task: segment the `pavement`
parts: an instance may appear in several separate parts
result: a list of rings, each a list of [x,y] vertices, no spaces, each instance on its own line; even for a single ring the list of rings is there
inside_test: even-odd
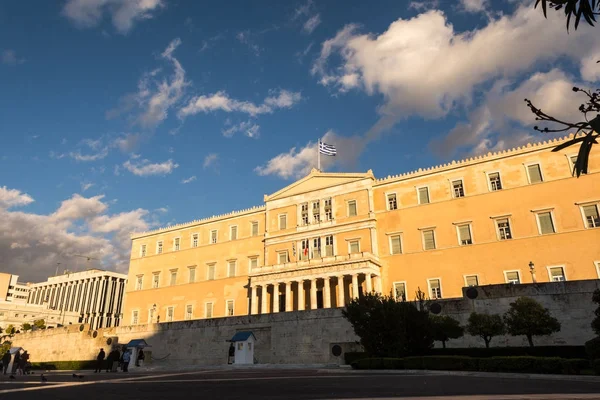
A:
[[[74,378],[71,372],[55,372],[43,373],[48,382],[42,383],[39,375],[17,376],[11,381],[7,376],[0,376],[0,399],[14,400],[48,398],[70,400],[109,399],[113,400],[182,398],[187,397],[205,399],[242,399],[246,400],[265,399],[271,400],[282,399],[378,399],[445,400],[464,399],[471,400],[490,399],[495,400],[532,399],[600,399],[600,379],[590,376],[588,380],[577,379],[556,379],[551,376],[521,376],[513,374],[463,374],[420,371],[356,371],[340,369],[262,368],[222,368],[173,371],[158,371],[140,370],[130,373],[108,373],[76,372],[84,378]]]

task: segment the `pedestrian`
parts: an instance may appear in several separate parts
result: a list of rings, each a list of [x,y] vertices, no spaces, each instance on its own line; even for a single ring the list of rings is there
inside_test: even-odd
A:
[[[105,359],[105,353],[103,348],[101,348],[97,358],[96,368],[94,372],[97,373],[97,372],[101,372],[103,368],[103,364]]]
[[[122,371],[124,372],[128,372],[128,367],[131,357],[128,349],[123,354],[122,359],[123,357],[123,362]]]
[[[110,352],[108,357],[109,361],[107,367],[106,372],[112,372],[114,363],[118,363],[120,366],[120,358],[121,356],[119,350],[115,348]]]
[[[110,351],[106,359],[106,370],[107,374],[112,368],[112,364],[113,362],[114,352],[113,351]]]
[[[19,369],[20,362],[20,350],[14,354],[13,365],[12,371],[9,372],[12,374]]]
[[[25,350],[21,356],[20,359],[18,369],[19,367],[20,373],[20,374],[25,375],[27,371],[27,367],[26,369],[29,359],[29,355],[27,351]]]
[[[6,375],[11,359],[11,355],[9,350],[7,350],[5,354],[2,357],[3,374]]]
[[[138,354],[137,363],[136,361],[136,366],[141,367],[139,366],[143,365],[143,364],[145,357],[143,350],[144,349],[140,349]]]

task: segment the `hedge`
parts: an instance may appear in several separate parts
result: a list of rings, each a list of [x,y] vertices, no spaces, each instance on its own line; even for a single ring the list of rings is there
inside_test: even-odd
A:
[[[503,347],[481,348],[438,348],[430,349],[427,355],[462,356],[474,357],[478,358],[501,357],[531,356],[534,357],[555,357],[571,359],[581,359],[588,358],[585,346],[537,346],[535,347]]]
[[[413,369],[436,370],[466,371],[502,372],[551,374],[579,374],[582,370],[590,367],[589,361],[585,359],[564,359],[553,357],[531,357],[527,356],[515,357],[498,357],[476,358],[461,356],[425,356],[421,357],[408,357],[399,359],[389,358],[364,358],[353,362],[352,367],[356,369]],[[600,368],[599,362],[595,367]]]
[[[344,355],[345,364],[350,365],[356,361],[361,360],[359,359],[369,358],[369,357],[368,353],[364,352],[345,352]]]
[[[40,362],[32,363],[32,369],[35,370],[82,370],[95,369],[97,361],[93,360],[87,361],[64,361],[44,362]]]

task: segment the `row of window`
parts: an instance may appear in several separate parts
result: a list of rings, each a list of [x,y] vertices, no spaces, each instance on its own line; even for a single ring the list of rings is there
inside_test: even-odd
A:
[[[333,220],[332,199],[331,198],[327,198],[322,201],[318,200],[310,202],[310,208],[308,201],[299,205],[300,219],[301,225],[308,225],[313,223],[317,224],[321,222]],[[287,217],[285,217],[284,228],[281,228],[281,215],[280,218],[280,229],[284,229],[287,225]],[[320,219],[323,214],[324,220]]]
[[[307,239],[302,239],[299,243],[299,250],[297,255],[295,242],[292,245],[292,255],[297,257],[298,260],[306,260],[318,258],[329,257],[336,255],[336,250],[334,244],[334,235],[328,235],[323,237],[318,237]],[[360,239],[347,239],[348,247],[348,254],[361,253],[360,244]],[[278,265],[285,264],[290,262],[290,256],[288,250],[277,251],[278,257]],[[321,247],[324,242],[325,246]]]
[[[204,305],[204,318],[213,318],[214,312],[214,302],[206,302]],[[225,316],[234,316],[235,310],[234,306],[235,304],[234,300],[226,300],[225,309]],[[188,304],[185,309],[184,320],[190,320],[194,318],[194,305]],[[174,306],[170,306],[166,308],[166,322],[172,322],[174,319]],[[137,325],[139,322],[139,310],[132,310],[132,320],[131,318],[132,325]],[[148,320],[150,324],[155,321],[155,308],[148,309]]]

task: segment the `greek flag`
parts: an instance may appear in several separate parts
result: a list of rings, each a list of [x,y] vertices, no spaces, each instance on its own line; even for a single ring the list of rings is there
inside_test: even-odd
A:
[[[335,156],[337,152],[335,146],[326,144],[322,142],[319,142],[319,152],[322,154],[329,156]]]

